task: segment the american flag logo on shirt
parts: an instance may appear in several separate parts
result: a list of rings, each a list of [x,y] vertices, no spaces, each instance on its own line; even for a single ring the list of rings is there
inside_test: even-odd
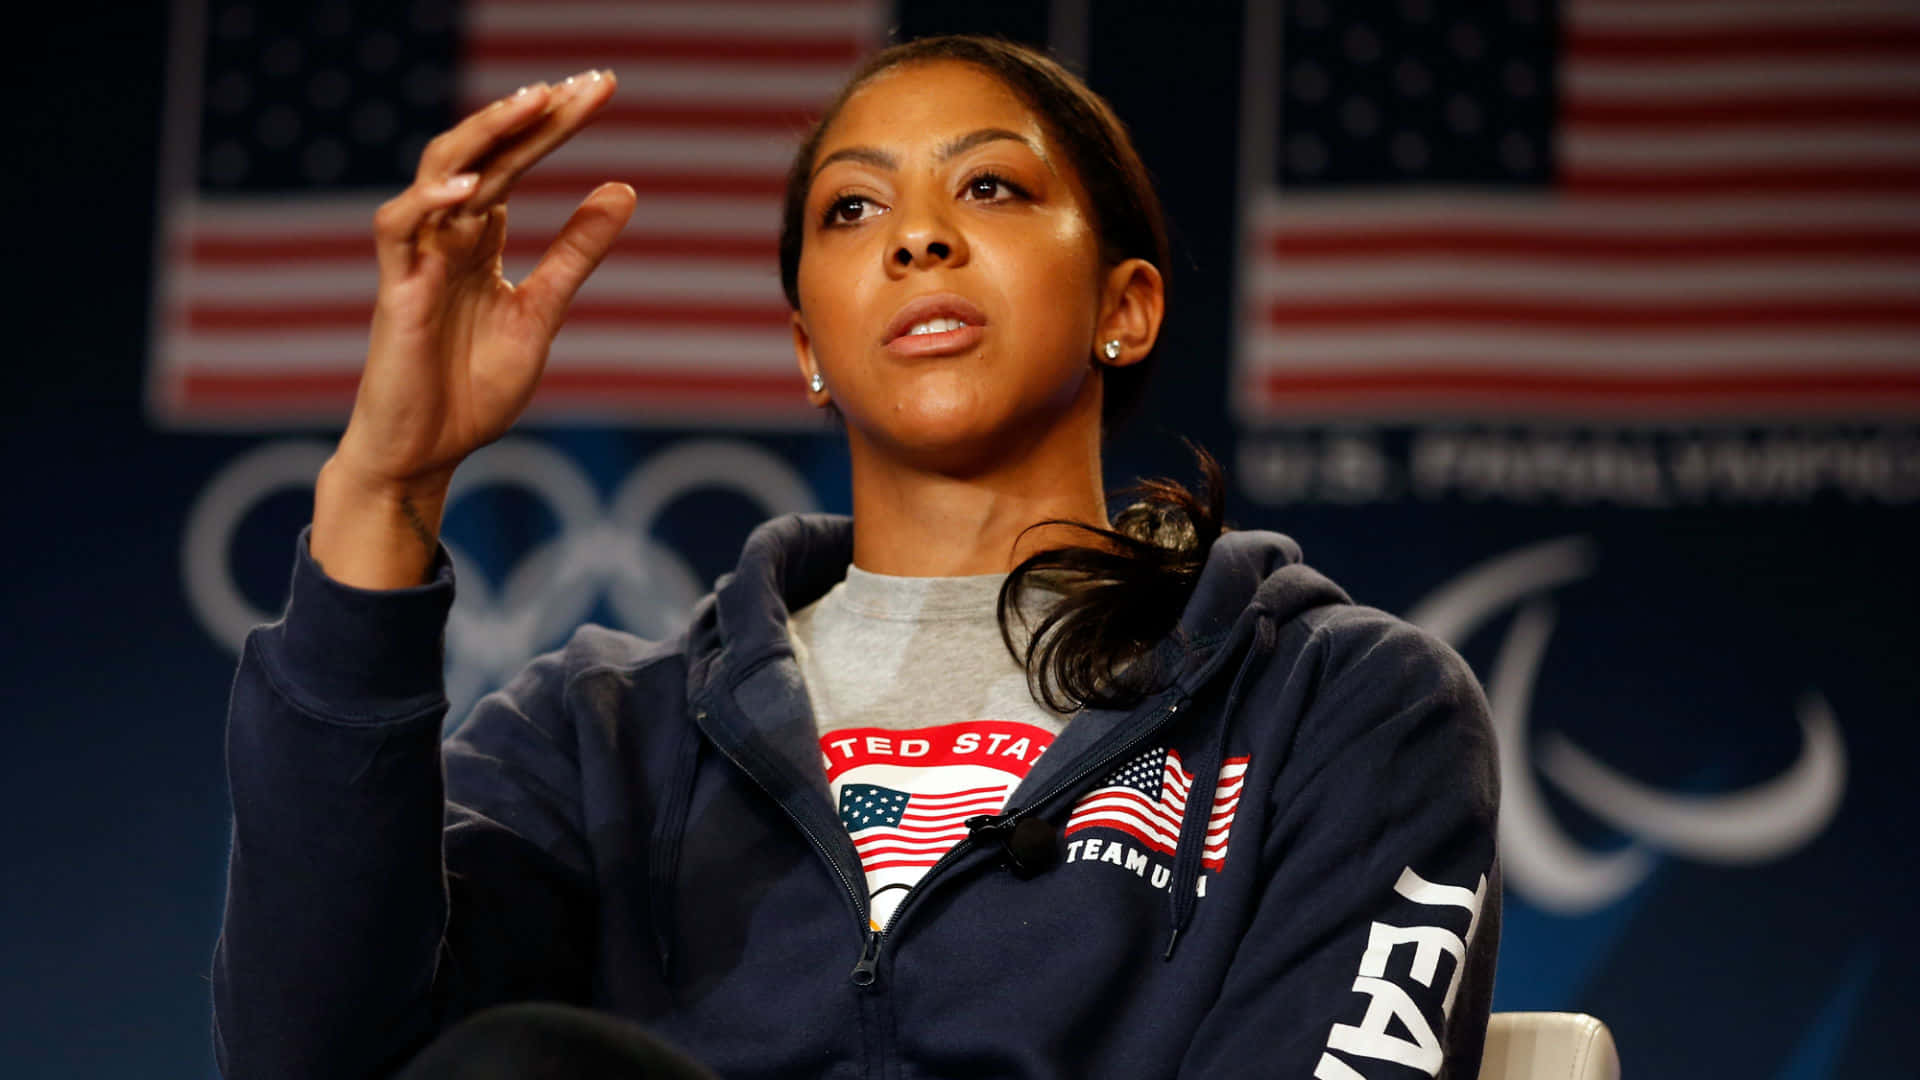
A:
[[[1920,405],[1920,6],[1908,0],[1528,0],[1482,5],[1253,0],[1252,49],[1280,62],[1249,66],[1237,338],[1233,398],[1250,423],[1298,423],[1340,418],[1393,422],[1459,417],[1772,420],[1912,417]]]
[[[262,429],[345,420],[362,363],[377,277],[370,228],[375,207],[410,183],[424,141],[462,116],[524,84],[601,66],[616,70],[620,89],[592,125],[527,175],[512,198],[506,269],[510,281],[524,276],[580,199],[603,180],[627,181],[640,193],[635,216],[575,303],[529,415],[541,421],[810,426],[814,418],[794,377],[787,307],[778,284],[776,240],[784,175],[800,136],[862,55],[880,42],[891,6],[878,0],[657,0],[418,0],[402,5],[182,0],[202,17],[179,20],[191,39],[176,42],[167,145],[180,156],[166,164],[148,386],[150,413],[167,426]]]
[[[976,815],[997,813],[1003,807],[1012,785],[991,786],[946,793],[910,793],[872,784],[850,783],[841,788],[839,808],[841,819],[852,837],[866,872],[908,867],[929,868],[968,833],[965,820]]]
[[[1163,854],[1174,855],[1194,778],[1186,770],[1177,751],[1156,746],[1141,753],[1111,773],[1101,785],[1080,799],[1069,817],[1064,833],[1069,836],[1084,829],[1103,828],[1116,830]],[[1202,861],[1205,867],[1217,871],[1222,868],[1249,758],[1243,756],[1225,760],[1214,790]]]

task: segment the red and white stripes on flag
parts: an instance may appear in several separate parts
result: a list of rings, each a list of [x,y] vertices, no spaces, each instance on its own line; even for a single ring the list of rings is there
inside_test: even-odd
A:
[[[1088,828],[1114,829],[1163,854],[1176,855],[1182,820],[1194,777],[1184,768],[1177,750],[1167,750],[1158,795],[1150,796],[1131,784],[1112,781],[1080,798],[1071,813],[1064,831],[1066,837]],[[1231,828],[1240,797],[1249,758],[1237,757],[1224,761],[1214,791],[1201,862],[1206,868],[1217,871],[1223,867]]]
[[[1564,10],[1555,186],[1534,192],[1255,192],[1246,210],[1234,397],[1250,422],[1407,421],[1447,418],[1643,421],[1909,418],[1920,414],[1920,5],[1908,0],[1569,0]]]
[[[524,84],[594,67],[613,68],[621,81],[616,96],[596,122],[528,175],[512,197],[507,275],[523,276],[582,197],[604,180],[623,180],[639,191],[639,209],[613,251],[576,300],[529,415],[543,421],[611,420],[629,424],[806,426],[815,421],[794,366],[787,307],[779,287],[775,247],[783,178],[800,135],[863,54],[880,42],[890,7],[879,0],[469,0],[463,7],[457,112],[462,115]],[[168,243],[149,394],[157,420],[174,425],[267,428],[294,422],[336,423],[345,419],[363,359],[376,277],[369,230],[380,196],[182,197],[168,208]]]
[[[874,825],[850,833],[867,874],[900,867],[929,868],[970,832],[964,822],[970,817],[1001,812],[1012,786],[998,785],[945,793],[912,793],[896,825]]]

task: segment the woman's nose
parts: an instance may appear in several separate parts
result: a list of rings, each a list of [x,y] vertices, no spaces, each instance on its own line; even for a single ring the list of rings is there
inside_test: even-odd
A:
[[[899,216],[889,263],[896,272],[915,267],[925,268],[937,265],[956,265],[966,259],[966,247],[963,237],[945,216],[929,209]]]
[[[943,241],[933,240],[926,242],[921,250],[917,252],[912,246],[903,246],[896,250],[894,257],[896,263],[902,267],[913,265],[917,260],[927,264],[951,258],[951,246]]]

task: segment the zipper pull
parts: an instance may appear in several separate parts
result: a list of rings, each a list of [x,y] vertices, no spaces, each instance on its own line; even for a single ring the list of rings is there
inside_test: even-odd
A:
[[[995,815],[980,815],[964,820],[971,836],[978,838],[984,843],[998,843],[1002,850],[1002,862],[1016,877],[1025,880],[1046,872],[1061,862],[1060,839],[1051,826],[1036,817],[1020,817],[1018,811]]]
[[[1012,814],[979,814],[965,819],[963,823],[971,835],[986,841],[997,840],[1012,827],[1006,821]]]
[[[877,962],[882,935],[877,931],[868,930],[860,957],[850,974],[850,978],[855,987],[870,988],[877,980]]]

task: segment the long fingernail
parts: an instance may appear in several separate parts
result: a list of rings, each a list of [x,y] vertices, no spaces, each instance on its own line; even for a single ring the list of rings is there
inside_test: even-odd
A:
[[[604,77],[599,70],[586,70],[569,76],[563,80],[557,89],[562,96],[575,94],[588,85],[599,81]]]
[[[479,178],[479,173],[470,172],[454,175],[443,180],[439,186],[445,191],[451,193],[462,193],[473,190]]]

